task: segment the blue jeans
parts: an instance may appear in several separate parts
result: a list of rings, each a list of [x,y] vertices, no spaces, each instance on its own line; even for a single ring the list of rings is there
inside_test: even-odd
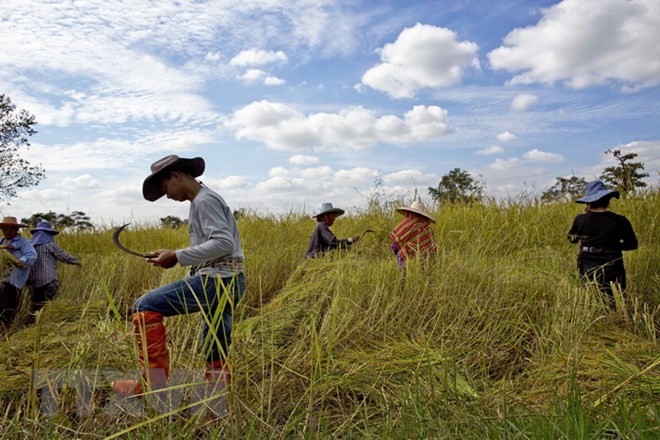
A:
[[[152,290],[141,296],[134,303],[131,310],[135,313],[148,311],[161,313],[164,317],[201,312],[203,321],[201,334],[203,351],[207,362],[212,362],[226,358],[231,342],[233,312],[242,296],[245,289],[245,281],[243,273],[239,273],[233,277],[223,278],[205,275],[193,275]]]

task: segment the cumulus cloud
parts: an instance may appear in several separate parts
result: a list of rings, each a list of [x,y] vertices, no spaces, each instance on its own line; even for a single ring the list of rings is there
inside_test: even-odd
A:
[[[320,162],[320,159],[318,157],[306,155],[294,155],[289,158],[289,163],[296,165],[308,165],[315,164]]]
[[[544,10],[542,19],[535,25],[513,30],[504,39],[504,44],[489,53],[488,57],[493,68],[506,70],[514,74],[510,84],[524,84],[541,83],[549,85],[560,82],[577,89],[604,84],[613,81],[623,84],[624,89],[637,89],[660,84],[660,64],[649,61],[660,59],[660,48],[657,30],[660,26],[660,3],[656,0],[565,0]]]
[[[264,80],[264,85],[274,86],[286,84],[286,81],[280,78],[273,76],[267,76]]]
[[[491,155],[498,154],[504,152],[504,148],[500,146],[491,146],[477,151],[476,154],[479,155]]]
[[[516,139],[517,137],[516,135],[508,131],[507,131],[499,133],[496,137],[498,141],[505,142],[511,141]]]
[[[334,180],[340,183],[344,183],[345,184],[349,183],[366,182],[371,181],[375,178],[379,171],[366,167],[356,167],[346,170],[339,170],[335,172],[334,176]]]
[[[237,76],[238,79],[249,82],[253,82],[261,80],[262,78],[266,77],[267,73],[260,69],[248,69],[243,73]]]
[[[100,182],[92,177],[88,174],[84,174],[77,177],[73,178],[68,177],[63,179],[59,182],[57,186],[70,190],[96,189],[100,187]]]
[[[511,109],[515,112],[523,112],[527,110],[538,102],[538,97],[532,94],[522,93],[514,97],[511,104]]]
[[[230,60],[230,65],[245,67],[261,66],[276,63],[285,63],[289,60],[284,51],[269,51],[254,49],[249,49],[240,52]]]
[[[523,154],[523,158],[528,161],[533,162],[561,162],[564,158],[562,155],[554,153],[549,152],[545,152],[537,149],[533,149]]]
[[[227,122],[227,126],[235,130],[237,139],[249,139],[263,142],[269,148],[286,151],[325,150],[363,150],[371,148],[379,142],[394,144],[403,144],[428,141],[442,137],[454,131],[448,123],[446,110],[436,106],[416,106],[404,114],[403,118],[394,115],[376,116],[374,112],[359,106],[342,109],[337,113],[317,113],[306,116],[284,103],[264,101],[254,102],[234,112]]]
[[[274,167],[269,170],[268,175],[271,177],[283,177],[289,175],[289,170],[283,167],[279,166],[278,167]]]
[[[388,184],[392,184],[396,185],[403,184],[423,184],[427,182],[433,182],[437,181],[437,175],[433,173],[423,173],[422,171],[414,169],[407,169],[387,174],[383,176],[383,181]]]
[[[414,96],[419,89],[443,87],[459,83],[468,67],[479,69],[480,65],[477,55],[478,46],[475,42],[459,41],[455,32],[446,28],[418,23],[411,28],[405,28],[394,43],[386,44],[380,51],[381,63],[367,70],[362,77],[362,83],[374,89],[382,91],[394,98],[409,98]]]
[[[221,179],[215,180],[210,180],[211,184],[218,187],[220,189],[226,190],[227,189],[243,188],[247,186],[248,183],[246,178],[243,176],[228,176]]]
[[[489,168],[501,171],[514,169],[520,166],[521,161],[517,157],[506,159],[496,159],[493,163],[489,165]]]
[[[299,170],[299,175],[306,179],[313,179],[325,176],[329,176],[333,174],[333,169],[328,166],[320,166],[318,167],[306,168]]]

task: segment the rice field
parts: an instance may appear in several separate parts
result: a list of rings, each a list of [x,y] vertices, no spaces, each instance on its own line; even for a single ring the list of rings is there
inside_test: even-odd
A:
[[[571,203],[544,205],[530,199],[498,204],[441,206],[432,212],[438,250],[428,265],[411,264],[404,275],[389,249],[388,234],[401,217],[389,206],[373,205],[367,212],[349,211],[331,228],[340,238],[374,229],[350,249],[313,260],[302,259],[315,220],[303,215],[263,216],[248,214],[238,220],[246,259],[247,291],[237,308],[231,359],[234,379],[229,394],[229,414],[222,418],[206,417],[184,383],[172,387],[181,391],[181,403],[164,411],[150,406],[148,398],[135,403],[130,411],[115,406],[108,379],[113,374],[133,374],[138,367],[130,322],[131,302],[145,291],[182,276],[184,269],[159,270],[113,247],[111,226],[93,233],[57,235],[58,244],[81,259],[82,267],[60,266],[61,294],[36,316],[30,316],[25,303],[14,326],[0,341],[0,401],[0,435],[3,439],[48,438],[397,438],[527,438],[531,439],[660,438],[660,192],[654,190],[638,197],[612,201],[612,209],[630,218],[641,244],[638,250],[624,253],[629,285],[625,296],[617,294],[617,311],[608,310],[591,287],[580,285],[576,272],[576,247],[564,238],[580,206]],[[166,318],[173,369],[202,372],[199,333],[201,315]],[[185,246],[187,231],[133,225],[122,235],[124,245],[140,251]],[[79,379],[56,382],[43,381],[52,372]]]

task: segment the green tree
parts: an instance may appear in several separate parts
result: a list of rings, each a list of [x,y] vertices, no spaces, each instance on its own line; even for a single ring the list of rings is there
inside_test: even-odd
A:
[[[170,215],[167,216],[163,218],[160,218],[161,226],[169,228],[176,229],[180,227],[185,224],[183,220],[178,217]]]
[[[28,218],[23,218],[21,222],[27,224],[34,228],[42,220],[48,221],[54,229],[64,229],[81,231],[86,230],[94,230],[94,225],[90,222],[90,217],[81,211],[73,211],[70,215],[62,214],[58,214],[52,211],[45,213],[36,213]]]
[[[572,200],[577,198],[582,194],[587,183],[585,179],[581,177],[572,176],[569,178],[557,177],[557,182],[551,187],[542,193],[541,200],[545,202],[554,202],[568,199]]]
[[[623,194],[633,191],[637,188],[642,188],[648,185],[642,180],[650,174],[642,172],[644,165],[642,162],[631,162],[639,155],[636,153],[623,154],[620,149],[609,149],[604,152],[610,154],[618,161],[618,165],[606,167],[600,177],[600,178]]]
[[[466,171],[459,168],[455,168],[442,177],[437,188],[429,187],[428,191],[434,200],[440,202],[472,202],[479,201],[483,198],[484,190],[484,186],[482,182],[474,178]]]
[[[0,200],[14,198],[17,194],[17,189],[35,186],[45,177],[45,171],[39,166],[34,166],[19,156],[19,151],[23,146],[30,147],[28,138],[36,133],[33,127],[36,123],[35,117],[25,110],[16,111],[16,107],[8,96],[0,93]]]
[[[58,216],[54,211],[50,211],[46,213],[36,213],[28,218],[22,218],[21,222],[28,225],[32,228],[36,227],[39,222],[43,220],[48,221],[54,228],[58,225]]]

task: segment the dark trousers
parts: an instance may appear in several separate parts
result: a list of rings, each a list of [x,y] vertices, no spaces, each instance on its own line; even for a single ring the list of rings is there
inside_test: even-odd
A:
[[[13,320],[19,306],[20,290],[8,282],[2,282],[0,285],[0,325],[8,326]]]
[[[54,280],[44,285],[39,287],[32,287],[32,312],[36,312],[42,308],[49,301],[53,300],[56,296],[58,292],[60,285],[60,280]]]
[[[612,259],[602,255],[592,255],[584,253],[580,255],[578,259],[578,270],[583,281],[588,282],[595,283],[598,287],[608,305],[613,308],[615,307],[614,295],[612,289],[611,283],[618,284],[623,292],[625,292],[626,286],[626,275],[622,257]]]

